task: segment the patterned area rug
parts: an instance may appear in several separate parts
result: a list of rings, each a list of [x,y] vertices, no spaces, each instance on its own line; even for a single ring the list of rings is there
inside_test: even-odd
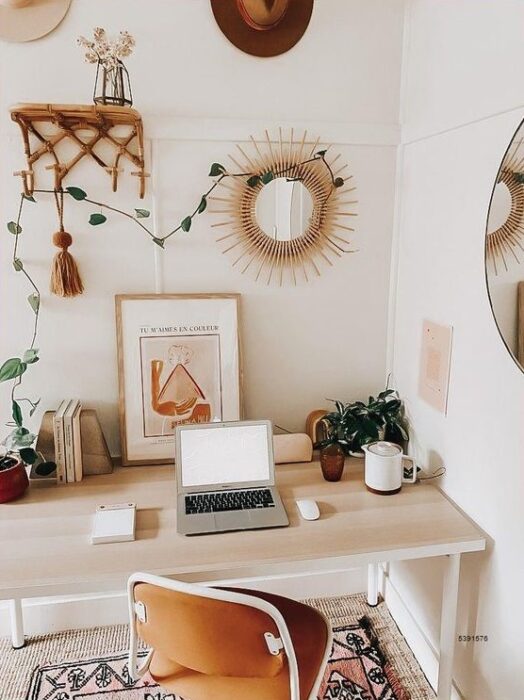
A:
[[[403,689],[394,671],[382,654],[368,618],[362,617],[357,624],[333,627],[334,639],[331,655],[318,696],[319,700],[408,700],[408,695]],[[26,700],[180,700],[174,694],[165,691],[147,674],[134,685],[129,678],[126,652],[80,661],[75,661],[39,667],[34,673]]]

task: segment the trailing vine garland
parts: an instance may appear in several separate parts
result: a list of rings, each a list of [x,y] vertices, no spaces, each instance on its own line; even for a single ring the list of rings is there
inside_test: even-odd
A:
[[[19,397],[18,393],[23,377],[31,365],[39,361],[39,352],[36,346],[41,298],[41,292],[25,267],[19,254],[20,236],[23,231],[21,224],[23,209],[25,202],[37,203],[34,196],[21,193],[16,221],[9,221],[6,228],[14,237],[12,264],[15,271],[24,275],[32,290],[27,299],[34,315],[31,341],[28,348],[21,356],[7,359],[0,368],[0,383],[12,380],[11,395],[11,408],[12,420],[7,425],[13,429],[2,443],[8,454],[17,453],[26,464],[34,464],[39,456],[33,448],[36,436],[25,426],[23,404],[29,404],[29,418],[33,415],[41,400],[34,401],[26,397]],[[336,177],[325,158],[326,150],[321,150],[308,159],[277,171],[268,170],[262,173],[252,173],[248,172],[230,173],[219,163],[212,163],[208,176],[217,178],[203,195],[192,213],[188,214],[176,227],[163,236],[158,236],[143,223],[143,219],[149,218],[150,213],[148,209],[137,208],[134,215],[106,203],[90,199],[85,191],[78,187],[71,186],[61,190],[37,189],[34,193],[53,194],[56,200],[63,234],[63,210],[59,202],[67,195],[76,200],[117,213],[131,220],[145,232],[157,246],[164,249],[166,241],[179,232],[189,232],[194,218],[206,210],[209,197],[225,178],[244,178],[247,185],[254,188],[261,184],[267,184],[276,178],[288,175],[294,180],[293,171],[305,164],[320,161],[327,169],[333,186],[327,195],[327,200],[334,190],[343,186],[346,181],[341,177]],[[94,226],[104,224],[108,219],[103,213],[91,213],[89,223]],[[44,465],[49,465],[48,471],[52,471],[55,465],[44,461]],[[62,296],[74,295],[65,290]],[[61,253],[67,252],[67,246]]]

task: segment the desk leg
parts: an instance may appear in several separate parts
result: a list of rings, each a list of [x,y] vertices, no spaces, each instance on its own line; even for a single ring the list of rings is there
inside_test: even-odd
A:
[[[369,606],[375,607],[378,603],[378,563],[368,564],[368,571],[367,594],[367,602]]]
[[[440,648],[438,682],[437,700],[450,700],[452,687],[453,673],[453,665],[456,636],[457,608],[459,588],[460,560],[460,554],[447,555],[447,561],[444,576],[442,602],[440,637]]]
[[[22,648],[25,644],[24,637],[22,604],[20,599],[13,599],[9,601],[12,644],[13,648],[17,649]]]

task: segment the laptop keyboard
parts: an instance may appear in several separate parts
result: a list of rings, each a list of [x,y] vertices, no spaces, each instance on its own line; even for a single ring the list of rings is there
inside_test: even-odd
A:
[[[225,491],[187,495],[185,497],[186,514],[195,514],[234,511],[276,507],[270,489],[255,489],[252,490]]]

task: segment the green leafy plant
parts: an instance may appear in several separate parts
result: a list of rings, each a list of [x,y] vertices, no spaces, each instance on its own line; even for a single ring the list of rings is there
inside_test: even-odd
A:
[[[323,419],[327,425],[327,438],[317,443],[315,447],[321,449],[331,444],[339,444],[346,454],[361,452],[363,445],[381,439],[397,443],[401,443],[409,439],[407,422],[405,417],[403,404],[396,391],[387,388],[376,397],[370,396],[367,403],[360,401],[345,403],[334,399],[336,411],[327,414]]]
[[[293,173],[299,166],[313,162],[319,162],[328,170],[331,180],[332,188],[327,197],[331,196],[331,192],[344,185],[345,181],[342,177],[335,177],[333,172],[325,157],[327,150],[320,150],[311,157],[301,162],[274,172],[270,170],[257,173],[230,173],[222,164],[215,162],[210,165],[209,177],[217,178],[207,191],[201,195],[198,204],[192,212],[184,217],[174,229],[163,235],[158,235],[147,226],[143,220],[150,218],[150,211],[143,208],[134,208],[134,215],[103,202],[92,200],[82,188],[75,186],[69,186],[64,189],[63,193],[76,201],[86,203],[121,215],[131,220],[145,232],[151,239],[153,243],[163,249],[168,239],[179,232],[188,233],[192,226],[194,218],[206,211],[209,196],[224,178],[239,178],[244,180],[248,186],[254,188],[268,184],[277,177],[287,177],[291,180],[301,179],[293,177]],[[108,222],[108,217],[100,211],[91,213],[88,221],[91,226],[99,226]],[[17,222],[10,222],[8,226],[10,232],[16,235]],[[53,190],[37,189],[33,193],[42,193],[53,194]],[[36,201],[33,195],[27,196],[23,195],[25,199],[34,202]]]
[[[0,368],[0,383],[11,382],[10,398],[12,419],[7,425],[11,430],[1,444],[4,453],[0,458],[0,471],[11,468],[19,459],[28,465],[34,464],[39,457],[33,446],[37,436],[25,426],[24,413],[24,407],[28,412],[29,417],[33,416],[40,402],[20,395],[20,388],[24,376],[31,366],[39,361],[39,352],[36,346],[40,308],[40,292],[34,281],[28,272],[19,256],[19,241],[23,231],[20,221],[25,200],[35,202],[32,196],[21,195],[17,220],[7,223],[7,231],[14,236],[12,263],[16,272],[24,275],[31,288],[27,301],[33,315],[32,335],[29,347],[18,357],[11,357],[4,361]],[[46,462],[41,454],[42,466],[41,473],[50,472],[57,466],[52,463]]]

